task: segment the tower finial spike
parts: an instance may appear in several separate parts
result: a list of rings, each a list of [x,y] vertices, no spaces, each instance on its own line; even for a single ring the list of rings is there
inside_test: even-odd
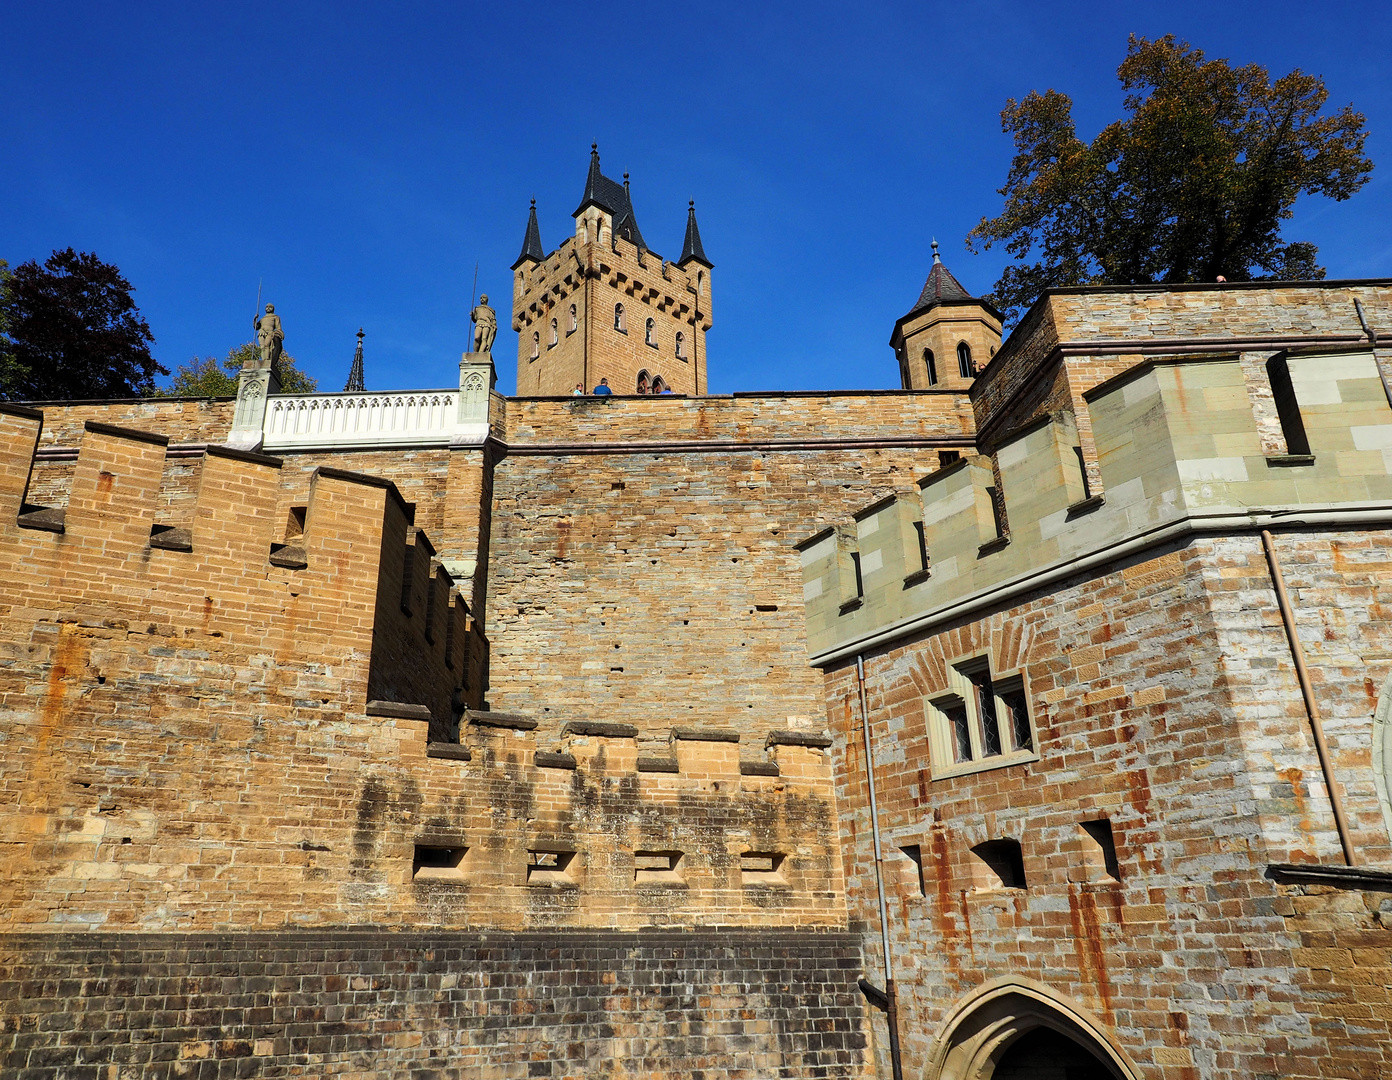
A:
[[[934,236],[931,243],[933,262],[938,265],[941,261],[939,253],[939,245]]]

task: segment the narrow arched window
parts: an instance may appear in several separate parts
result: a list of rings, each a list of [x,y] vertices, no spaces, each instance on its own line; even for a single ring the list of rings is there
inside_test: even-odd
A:
[[[614,330],[622,332],[626,332],[623,303],[615,304],[614,315]]]
[[[923,353],[923,359],[926,371],[927,383],[930,386],[936,385],[938,381],[938,377],[936,369],[935,356],[931,349],[925,349]]]
[[[645,326],[645,343],[650,346],[656,347],[655,332],[655,320],[651,318],[647,318]]]
[[[569,308],[569,316],[568,333],[572,333],[576,331],[577,327],[577,310],[576,305],[572,304]]]
[[[698,271],[698,287],[697,291],[698,295],[703,295],[705,278],[704,271]]]
[[[540,341],[538,332],[534,332],[532,336],[532,345],[531,358],[535,359],[539,356],[540,348],[539,341]]]
[[[685,340],[684,333],[679,331],[675,337],[675,356],[679,359],[686,359],[685,348]]]
[[[652,395],[659,395],[665,393],[667,390],[666,384],[660,376],[653,377],[650,391]]]
[[[957,345],[957,354],[959,366],[959,373],[962,378],[974,378],[976,373],[972,360],[971,350],[969,345],[964,341]]]
[[[555,346],[558,342],[558,322],[554,317],[550,323],[550,345]]]
[[[649,392],[649,376],[645,369],[637,375],[636,393],[640,395],[647,395]]]

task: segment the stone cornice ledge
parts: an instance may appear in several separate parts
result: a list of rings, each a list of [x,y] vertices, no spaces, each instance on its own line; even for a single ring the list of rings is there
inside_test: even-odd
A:
[[[1019,596],[1135,553],[1196,534],[1247,533],[1266,528],[1278,529],[1298,525],[1325,528],[1342,525],[1362,527],[1392,525],[1392,503],[1372,503],[1329,506],[1252,510],[1240,513],[1191,514],[1154,527],[1128,539],[1108,543],[1090,551],[1015,576],[983,590],[901,620],[811,656],[809,666],[824,667],[910,635],[929,632],[940,623],[970,617],[984,608],[1000,605]]]

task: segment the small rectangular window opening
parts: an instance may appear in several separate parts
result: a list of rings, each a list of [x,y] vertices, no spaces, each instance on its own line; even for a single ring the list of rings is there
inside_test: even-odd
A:
[[[1026,698],[1021,677],[1017,677],[995,685],[996,697],[1003,707],[1013,750],[1020,751],[1033,751],[1032,735]]]
[[[995,536],[999,538],[1004,536],[1004,523],[1000,493],[998,487],[992,486],[986,489],[992,512],[995,532]]]
[[[1266,367],[1280,424],[1286,444],[1288,454],[1294,456],[1308,456],[1311,452],[1285,354],[1277,354],[1267,361]]]
[[[1084,843],[1090,869],[1089,880],[1106,880],[1119,881],[1120,877],[1115,845],[1111,823],[1106,818],[1080,823],[1085,835]]]
[[[979,888],[986,890],[1013,889],[1027,888],[1021,846],[1014,839],[998,839],[976,845],[971,850],[976,860],[975,870]]]
[[[635,884],[668,884],[682,881],[678,868],[682,855],[681,851],[636,851],[634,856],[635,860]]]
[[[983,668],[968,675],[975,693],[983,757],[999,756],[1003,751],[999,722],[997,717],[995,695],[990,675],[989,669]]]
[[[950,734],[955,763],[964,763],[973,760],[969,721],[965,703],[959,698],[954,698],[938,703],[938,707],[947,720]]]
[[[900,849],[915,867],[918,895],[922,896],[926,895],[926,886],[923,867],[921,845],[906,845]]]
[[[851,551],[850,556],[854,570],[855,590],[855,596],[858,598],[864,596],[863,580],[862,574],[860,553]]]
[[[433,845],[416,844],[414,848],[412,877],[414,881],[434,881],[455,882],[464,880],[462,864],[467,848],[462,846],[452,847]]]
[[[742,883],[748,885],[771,884],[784,884],[785,880],[782,873],[782,868],[785,861],[785,854],[773,852],[745,852],[740,857],[740,867]]]
[[[941,468],[953,464],[961,459],[961,455],[959,451],[953,450],[944,450],[938,452],[939,466]]]
[[[307,514],[307,506],[291,506],[288,510],[285,531],[285,543],[304,536]]]
[[[574,851],[540,850],[528,850],[527,880],[529,884],[571,883],[569,869],[575,857]]]
[[[1083,497],[1085,500],[1091,498],[1090,486],[1083,451],[1081,446],[1074,446],[1073,449],[1077,462],[1082,485]]]
[[[921,521],[914,521],[913,525],[916,535],[918,547],[918,553],[922,570],[928,570],[929,566],[929,562],[924,523]]]

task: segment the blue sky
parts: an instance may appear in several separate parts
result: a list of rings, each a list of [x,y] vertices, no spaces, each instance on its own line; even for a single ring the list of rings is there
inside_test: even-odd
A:
[[[1012,148],[998,125],[1004,100],[1051,87],[1070,93],[1084,138],[1121,114],[1116,72],[1129,35],[1175,33],[1213,56],[1324,75],[1335,106],[1351,102],[1368,115],[1374,178],[1352,201],[1302,204],[1286,235],[1316,242],[1331,277],[1392,276],[1392,4],[1368,3],[1199,3],[648,4],[625,6],[535,4],[6,4],[0,14],[0,255],[13,265],[70,245],[116,263],[131,281],[167,367],[247,340],[259,281],[284,318],[287,350],[330,391],[346,380],[358,326],[364,327],[368,389],[450,386],[466,339],[473,269],[507,323],[514,261],[533,194],[548,251],[570,231],[593,140],[611,177],[630,171],[636,215],[651,248],[670,259],[679,255],[687,200],[695,197],[712,275],[715,327],[709,337],[710,391],[897,386],[888,333],[919,293],[936,235],[947,263],[970,290],[986,292],[1005,261],[1002,250],[969,256],[962,237],[984,215],[994,215]],[[516,335],[504,328],[495,349],[501,390],[514,390]]]

